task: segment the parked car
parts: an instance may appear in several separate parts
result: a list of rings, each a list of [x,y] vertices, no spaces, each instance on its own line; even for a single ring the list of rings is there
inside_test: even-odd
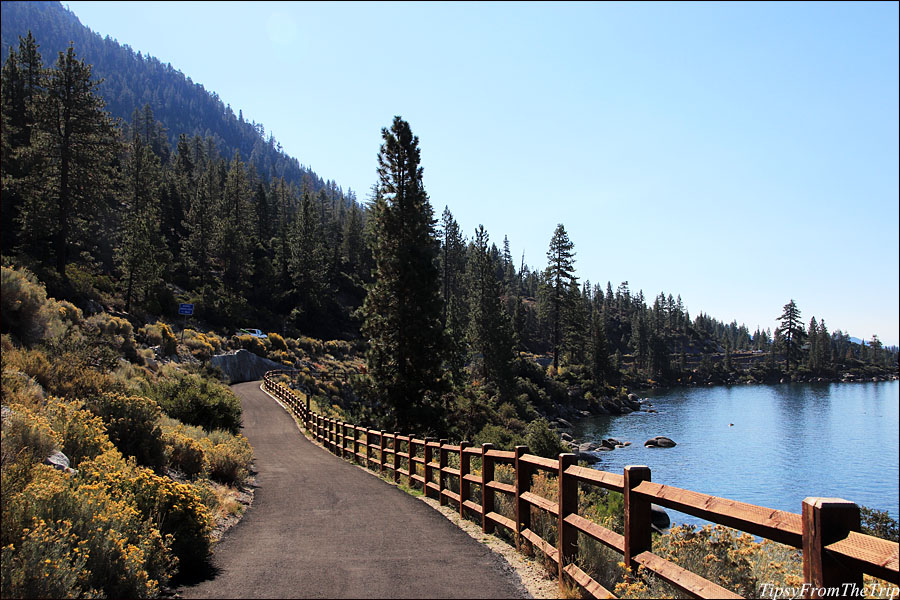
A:
[[[247,329],[243,329],[239,330],[239,334],[250,335],[262,339],[266,339],[268,336],[260,330],[256,329],[249,328]]]

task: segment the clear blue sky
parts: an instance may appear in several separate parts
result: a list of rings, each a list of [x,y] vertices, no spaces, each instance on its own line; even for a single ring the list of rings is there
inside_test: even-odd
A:
[[[542,269],[555,224],[563,222],[575,246],[579,278],[616,286],[624,279],[650,299],[661,291],[681,296],[693,316],[702,311],[722,320],[773,328],[784,304],[794,298],[806,323],[811,316],[866,340],[876,333],[888,345],[900,342],[898,203],[898,3],[597,3],[322,4],[243,2],[188,3],[70,2],[66,3],[88,27],[174,66],[275,135],[289,154],[363,199],[375,179],[381,128],[401,114],[420,138],[425,184],[438,217],[447,204],[469,237],[480,222],[499,246],[507,234],[514,256]]]

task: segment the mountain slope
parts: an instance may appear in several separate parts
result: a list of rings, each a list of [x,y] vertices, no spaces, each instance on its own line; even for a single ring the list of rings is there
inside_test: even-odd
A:
[[[172,66],[119,43],[108,36],[102,37],[81,23],[77,16],[58,2],[3,2],[0,8],[0,47],[4,61],[11,46],[17,46],[19,36],[23,36],[30,30],[39,44],[45,67],[54,64],[58,52],[65,51],[71,40],[78,56],[93,66],[93,77],[104,79],[99,89],[112,115],[126,122],[130,121],[134,111],[149,104],[157,120],[164,124],[173,147],[180,133],[214,138],[220,155],[229,159],[237,149],[243,161],[251,163],[263,178],[282,177],[298,186],[305,181],[312,191],[335,186],[333,182],[325,182],[314,172],[283,152],[271,133],[267,139],[262,124],[244,120],[214,92],[208,91]]]

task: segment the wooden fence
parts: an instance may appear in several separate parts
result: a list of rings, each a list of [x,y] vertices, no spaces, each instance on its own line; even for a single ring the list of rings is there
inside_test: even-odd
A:
[[[492,533],[497,525],[509,529],[521,550],[526,541],[558,565],[560,587],[570,580],[595,598],[615,597],[574,562],[579,532],[624,555],[625,564],[636,570],[640,565],[681,591],[698,598],[736,598],[740,596],[651,552],[651,503],[803,550],[803,597],[813,598],[846,594],[851,584],[862,590],[864,573],[898,585],[898,543],[860,534],[860,511],[855,503],[833,498],[806,498],[800,514],[766,508],[651,482],[651,470],[645,466],[627,466],[621,475],[578,466],[575,454],[560,454],[557,460],[529,454],[526,446],[517,446],[514,451],[501,451],[486,443],[477,448],[464,441],[456,445],[440,440],[383,432],[346,423],[311,412],[308,398],[304,401],[273,377],[293,374],[288,371],[267,372],[263,386],[301,420],[310,435],[333,453],[346,459],[356,460],[400,483],[402,477],[410,485],[419,484],[426,495],[457,506],[461,517],[479,516],[484,533]],[[578,515],[578,484],[586,484],[621,493],[624,497],[624,536]],[[530,491],[531,477],[538,469],[557,476],[559,498],[553,502]],[[555,547],[531,528],[531,506],[545,512],[556,522],[557,542]],[[510,497],[516,518],[508,518],[495,511],[495,493]],[[497,464],[509,464],[514,473],[514,485],[494,479]],[[473,475],[470,466],[473,456],[481,460],[481,475]],[[458,468],[449,466],[449,456],[456,456]],[[479,488],[480,494],[472,494],[472,486]],[[470,499],[480,496],[480,504]]]

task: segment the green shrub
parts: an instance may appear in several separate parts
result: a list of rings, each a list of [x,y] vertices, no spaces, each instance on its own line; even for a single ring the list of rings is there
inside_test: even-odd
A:
[[[130,361],[134,362],[140,360],[132,326],[128,320],[105,313],[100,313],[88,318],[85,322],[86,327],[95,330],[99,338],[123,355]]]
[[[324,345],[320,340],[303,336],[302,336],[296,340],[297,346],[311,356],[317,356],[322,354],[324,350]]]
[[[324,343],[324,351],[328,354],[339,357],[343,357],[351,352],[351,344],[348,342],[340,340],[329,340]]]
[[[106,426],[107,435],[111,441],[124,455],[134,457],[139,464],[160,470],[164,463],[164,452],[161,429],[159,423],[161,412],[159,405],[152,399],[140,396],[131,396],[115,393],[106,393],[87,401],[87,406],[96,414],[101,417]]]
[[[492,443],[497,449],[510,450],[517,445],[521,445],[523,441],[522,437],[502,426],[494,424],[487,424],[475,437],[474,444],[478,446],[485,443]]]
[[[211,432],[203,445],[207,471],[210,478],[225,484],[236,485],[243,483],[249,474],[249,468],[253,458],[252,448],[246,438],[241,435],[232,435],[222,431]]]
[[[209,431],[223,429],[236,434],[241,423],[241,409],[239,400],[230,389],[218,382],[176,369],[165,369],[155,382],[147,383],[146,395],[158,402],[167,415],[190,425],[200,426]]]
[[[549,424],[545,419],[541,418],[533,421],[527,425],[525,432],[525,443],[529,448],[531,453],[540,456],[551,458],[557,458],[560,453],[567,452],[567,449],[563,447],[559,436],[554,430],[550,429]]]
[[[861,531],[869,535],[896,542],[900,541],[900,534],[898,534],[898,523],[897,519],[892,518],[888,512],[861,506]]]

